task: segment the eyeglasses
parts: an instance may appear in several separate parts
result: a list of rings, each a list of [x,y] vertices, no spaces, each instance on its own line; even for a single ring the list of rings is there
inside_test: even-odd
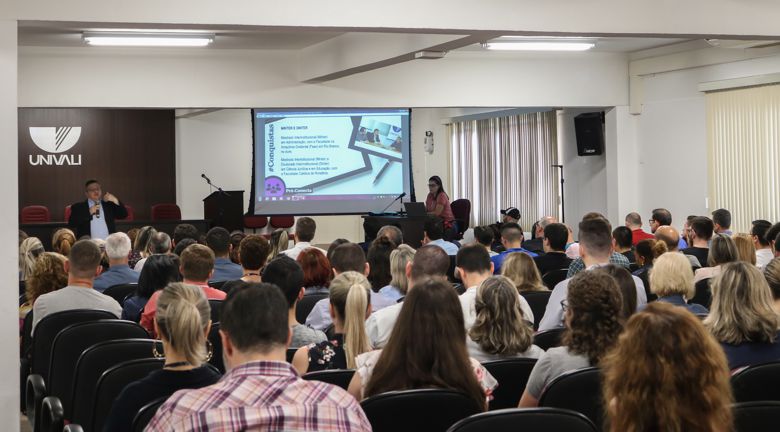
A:
[[[564,313],[569,309],[568,302],[566,299],[560,301],[561,308]]]
[[[438,185],[434,183],[429,183],[431,184],[428,184],[429,189],[430,187],[434,187],[438,186]]]

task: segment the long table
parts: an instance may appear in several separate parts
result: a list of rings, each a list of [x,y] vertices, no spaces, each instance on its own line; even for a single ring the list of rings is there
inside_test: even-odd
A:
[[[193,224],[200,232],[205,234],[210,227],[210,220],[200,219],[196,220],[162,220],[158,221],[144,220],[135,220],[131,221],[121,220],[116,220],[116,227],[118,231],[126,232],[133,228],[140,228],[144,226],[150,225],[159,231],[165,232],[172,236],[176,226],[183,223]],[[20,224],[19,229],[23,230],[30,236],[39,238],[46,250],[51,250],[51,241],[53,233],[60,228],[68,228],[67,222],[50,222],[48,223],[40,223]]]

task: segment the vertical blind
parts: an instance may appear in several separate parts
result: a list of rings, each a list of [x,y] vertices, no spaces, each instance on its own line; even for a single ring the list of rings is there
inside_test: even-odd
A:
[[[757,219],[780,221],[780,84],[706,93],[706,112],[709,170],[710,209],[725,208],[732,212],[732,231],[737,232],[750,232],[751,222]]]
[[[557,145],[557,118],[554,111],[549,111],[477,120],[457,122],[448,126],[453,149],[452,159],[453,198],[468,198],[472,204],[471,226],[491,224],[500,218],[500,210],[512,206],[520,209],[522,228],[529,230],[535,221],[544,216],[559,216],[559,186],[556,169],[552,165],[558,164]]]

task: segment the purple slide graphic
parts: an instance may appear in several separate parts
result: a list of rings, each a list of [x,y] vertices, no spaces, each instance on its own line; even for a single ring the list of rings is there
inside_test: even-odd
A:
[[[265,179],[265,196],[272,197],[279,197],[284,196],[286,190],[286,186],[284,182],[280,177],[274,176],[270,176]]]

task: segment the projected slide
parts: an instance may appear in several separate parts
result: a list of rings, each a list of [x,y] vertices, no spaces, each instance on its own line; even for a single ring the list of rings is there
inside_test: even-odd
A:
[[[380,211],[402,192],[410,193],[409,110],[387,109],[370,109],[264,110],[253,110],[255,150],[255,214],[354,214]]]

